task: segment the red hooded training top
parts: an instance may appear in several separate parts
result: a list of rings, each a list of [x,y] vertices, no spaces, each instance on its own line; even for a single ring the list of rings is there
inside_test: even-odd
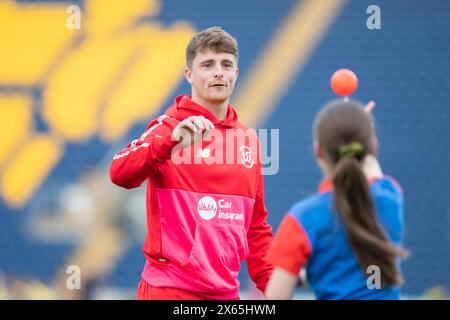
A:
[[[146,199],[148,232],[142,248],[147,261],[142,274],[143,279],[151,285],[158,287],[172,287],[187,290],[212,299],[233,299],[238,297],[239,282],[237,278],[241,261],[246,259],[250,276],[260,290],[264,291],[273,267],[263,259],[272,241],[272,227],[266,222],[267,213],[264,203],[264,185],[261,168],[259,140],[254,131],[250,131],[238,121],[236,112],[229,104],[226,119],[219,121],[206,109],[193,102],[190,97],[185,95],[176,97],[174,104],[164,114],[151,121],[142,136],[115,155],[110,168],[110,176],[113,183],[128,189],[138,187],[147,179],[147,194]],[[174,128],[180,121],[194,115],[202,115],[213,123],[215,128],[210,137],[191,147],[181,149],[171,137]]]

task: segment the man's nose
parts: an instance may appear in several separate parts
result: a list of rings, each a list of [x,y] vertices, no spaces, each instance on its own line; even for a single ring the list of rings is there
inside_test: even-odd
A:
[[[223,68],[220,66],[219,66],[215,68],[214,73],[214,78],[223,78]]]

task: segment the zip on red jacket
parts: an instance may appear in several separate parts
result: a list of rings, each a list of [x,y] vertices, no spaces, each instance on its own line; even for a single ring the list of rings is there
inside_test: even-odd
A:
[[[264,204],[264,183],[261,168],[259,141],[256,133],[248,134],[247,128],[238,121],[236,112],[229,104],[226,119],[219,121],[206,109],[193,102],[189,96],[183,95],[177,97],[165,114],[150,122],[143,135],[114,156],[110,169],[111,182],[128,189],[138,187],[147,179],[147,194],[146,198],[148,231],[142,248],[147,261],[141,277],[151,285],[157,287],[172,287],[190,291],[211,299],[238,299],[239,282],[237,278],[241,261],[246,259],[250,276],[260,290],[264,291],[273,268],[264,258],[272,241],[272,228],[267,222],[267,211]],[[210,138],[189,148],[180,148],[171,137],[173,129],[180,121],[194,115],[202,115],[216,126]],[[242,140],[242,132],[247,132],[246,138]]]

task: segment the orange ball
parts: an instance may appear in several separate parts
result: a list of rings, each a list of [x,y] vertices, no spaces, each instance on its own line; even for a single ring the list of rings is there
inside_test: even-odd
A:
[[[332,90],[338,95],[343,96],[348,96],[354,93],[358,85],[358,79],[355,73],[348,69],[340,69],[333,73],[330,81]]]

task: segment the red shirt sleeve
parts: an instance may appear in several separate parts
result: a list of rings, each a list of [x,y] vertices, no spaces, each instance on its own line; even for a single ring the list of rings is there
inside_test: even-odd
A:
[[[135,140],[115,155],[110,166],[110,177],[112,182],[120,186],[128,189],[140,186],[143,181],[159,172],[161,164],[170,158],[172,149],[178,142],[172,140],[171,137],[173,129],[178,123],[178,121],[165,115],[163,115],[152,121],[140,138]]]
[[[298,276],[301,269],[306,263],[312,251],[309,239],[305,231],[301,225],[292,215],[288,213],[281,223],[276,234],[273,242],[270,248],[266,259],[275,266],[280,268],[296,276]]]

